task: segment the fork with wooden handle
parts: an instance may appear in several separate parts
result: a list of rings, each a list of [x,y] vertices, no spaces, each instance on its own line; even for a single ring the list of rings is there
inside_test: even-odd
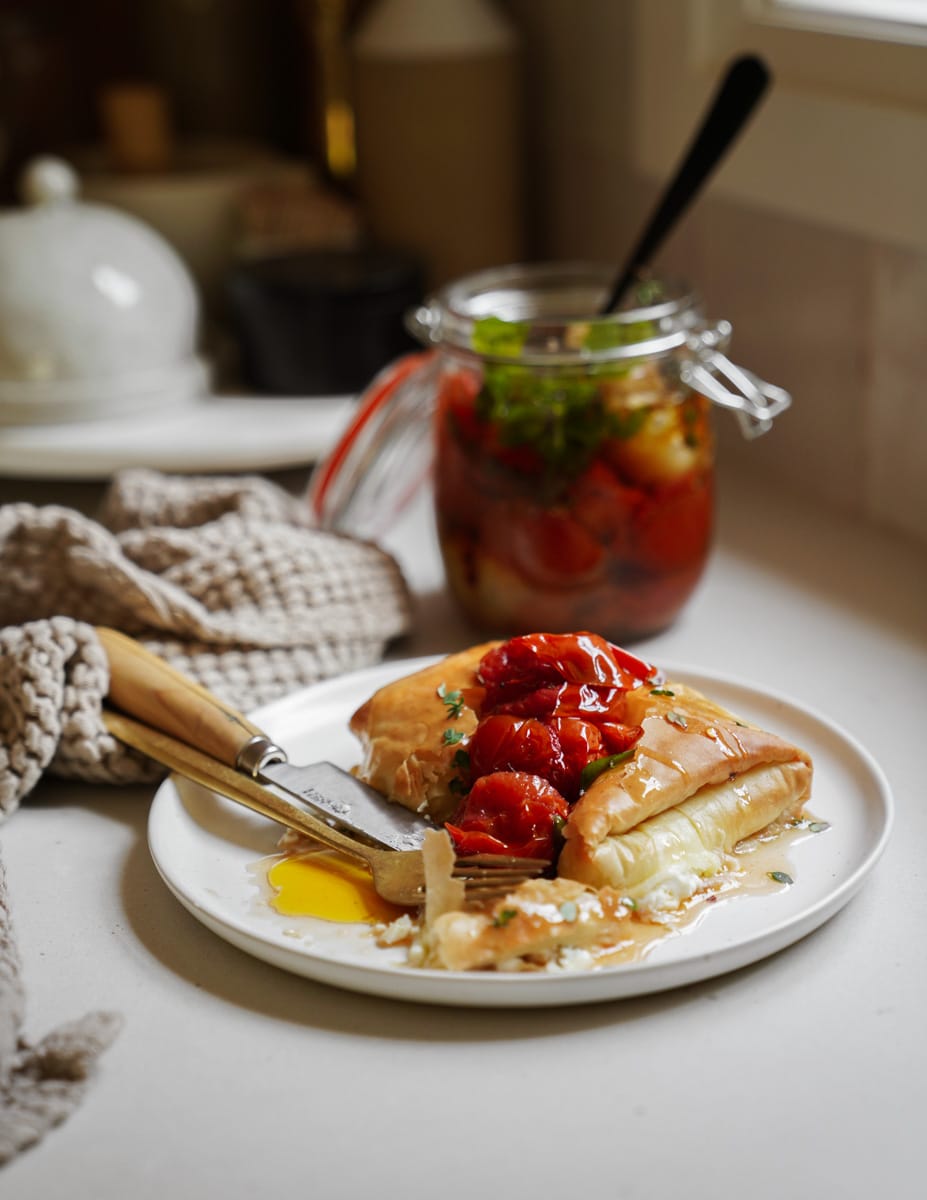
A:
[[[266,779],[240,766],[241,746],[253,745],[257,738],[274,747],[257,726],[138,643],[110,629],[96,629],[110,664],[110,700],[123,711],[103,710],[103,721],[113,736],[187,778],[367,864],[372,872],[374,887],[384,899],[403,905],[417,905],[425,900],[425,861],[420,847],[426,833],[437,829],[418,815],[399,809],[402,839],[414,828],[416,844],[412,849],[392,849],[380,836],[384,824],[377,809],[384,809],[388,824],[395,805],[329,763],[326,777],[370,792],[361,811],[352,811],[350,826],[334,823],[341,814],[337,802],[331,810],[313,803],[320,796],[314,785],[310,795],[269,785]],[[466,900],[479,903],[505,893],[524,880],[540,875],[549,865],[546,861],[501,855],[481,855],[456,858],[451,874],[464,885]],[[312,771],[308,768],[290,768],[294,772]],[[367,823],[376,830],[367,834]]]

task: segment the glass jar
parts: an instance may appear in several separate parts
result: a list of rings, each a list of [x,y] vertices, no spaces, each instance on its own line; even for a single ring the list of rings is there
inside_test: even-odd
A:
[[[387,374],[362,402],[353,443],[383,439],[384,425],[393,425],[393,446],[401,445],[400,432],[429,421],[433,429],[433,477],[437,530],[450,590],[473,622],[492,635],[590,630],[623,642],[658,632],[673,621],[702,576],[712,540],[714,497],[714,446],[710,410],[713,402],[736,411],[747,436],[763,432],[789,403],[789,395],[735,366],[724,355],[731,331],[728,322],[706,323],[697,297],[685,285],[653,280],[640,285],[627,308],[599,315],[613,279],[611,270],[577,263],[496,268],[454,282],[409,315],[409,328],[433,352],[397,364],[398,383]],[[385,471],[370,471],[370,453],[365,471],[348,486],[352,504],[366,488],[369,510],[384,511],[376,480]],[[389,473],[408,479],[412,458],[394,452]]]

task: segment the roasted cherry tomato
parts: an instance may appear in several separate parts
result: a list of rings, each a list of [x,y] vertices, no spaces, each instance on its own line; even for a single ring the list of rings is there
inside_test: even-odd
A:
[[[595,634],[583,632],[570,635],[540,633],[513,638],[483,655],[478,672],[480,681],[487,689],[486,706],[490,711],[498,704],[517,699],[541,687],[562,682],[628,689],[635,687],[654,675],[654,668]]]
[[[468,690],[467,699],[481,719],[467,745],[471,788],[449,828],[460,853],[493,852],[548,857],[555,852],[554,826],[581,793],[583,771],[590,762],[630,749],[642,734],[642,727],[625,723],[627,691],[654,677],[655,668],[593,634],[584,632],[570,635],[533,634],[511,639],[483,655],[477,674],[481,686]]]
[[[481,720],[468,745],[471,778],[475,779],[499,771],[519,771],[549,779],[560,759],[560,748],[548,727],[536,719],[504,715],[491,715]]]
[[[591,762],[610,752],[605,749],[606,744],[596,725],[576,717],[554,717],[549,724],[550,732],[558,744],[560,752],[559,760],[549,779],[571,803],[578,798],[583,770]]]
[[[578,798],[582,772],[589,762],[632,744],[641,730],[617,726],[624,734],[619,748],[611,731],[603,734],[593,723],[574,717],[554,717],[548,722],[506,715],[493,715],[482,719],[469,744],[470,778],[474,780],[499,771],[520,772],[539,776],[548,781],[571,803]]]
[[[503,771],[483,776],[474,783],[454,819],[447,827],[459,854],[501,853],[527,857],[553,859],[556,847],[556,835],[559,824],[566,819],[569,809],[567,802],[551,783],[535,775],[513,771]]]
[[[494,711],[513,715],[532,716],[542,719],[554,716],[579,716],[587,714],[595,714],[596,719],[608,719],[620,721],[624,718],[626,703],[626,689],[620,689],[562,683],[558,686],[543,687],[530,692],[516,700],[506,701],[495,706]],[[485,701],[481,711],[486,711]]]
[[[643,733],[643,727],[635,725],[631,726],[607,721],[599,722],[598,727],[608,754],[617,754],[629,749],[639,740]]]

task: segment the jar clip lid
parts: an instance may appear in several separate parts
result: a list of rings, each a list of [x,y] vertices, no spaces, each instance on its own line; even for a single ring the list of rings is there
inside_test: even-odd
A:
[[[695,356],[693,360],[683,363],[680,373],[683,382],[720,406],[735,412],[743,435],[750,439],[760,436],[771,428],[773,419],[790,406],[791,398],[788,392],[761,379],[751,372],[731,362],[717,347],[726,343],[731,333],[731,324],[721,320],[714,329],[704,330],[687,338],[688,346]],[[722,377],[729,387],[717,377]]]

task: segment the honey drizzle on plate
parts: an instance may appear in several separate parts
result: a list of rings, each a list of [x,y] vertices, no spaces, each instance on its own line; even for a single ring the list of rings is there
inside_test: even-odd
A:
[[[774,870],[787,878],[794,877],[788,852],[798,841],[815,834],[810,828],[816,820],[807,814],[799,821],[773,826],[738,845],[729,857],[730,867],[673,910],[657,914],[632,914],[627,923],[627,934],[620,942],[599,948],[587,948],[588,970],[641,962],[655,946],[697,927],[719,904],[785,890],[791,884],[771,877]],[[409,911],[386,903],[376,895],[368,878],[364,879],[364,868],[331,851],[319,850],[306,851],[304,847],[262,860],[251,869],[262,891],[262,901],[282,916],[313,917],[340,924],[387,925]],[[307,891],[279,885],[291,870],[298,873],[288,881],[299,880],[298,872],[310,870],[314,875],[312,896],[306,902]],[[328,873],[333,893],[319,900],[317,888]],[[519,969],[530,972],[547,970],[547,963],[522,962]]]
[[[786,890],[791,883],[773,878],[772,872],[778,872],[788,879],[795,878],[788,851],[802,839],[816,835],[808,830],[816,819],[806,814],[801,820],[773,826],[738,844],[730,856],[731,865],[701,890],[672,910],[650,918],[642,915],[635,923],[627,941],[615,947],[605,947],[594,955],[595,967],[602,967],[642,961],[654,945],[692,929],[722,903],[758,895],[768,895]]]

